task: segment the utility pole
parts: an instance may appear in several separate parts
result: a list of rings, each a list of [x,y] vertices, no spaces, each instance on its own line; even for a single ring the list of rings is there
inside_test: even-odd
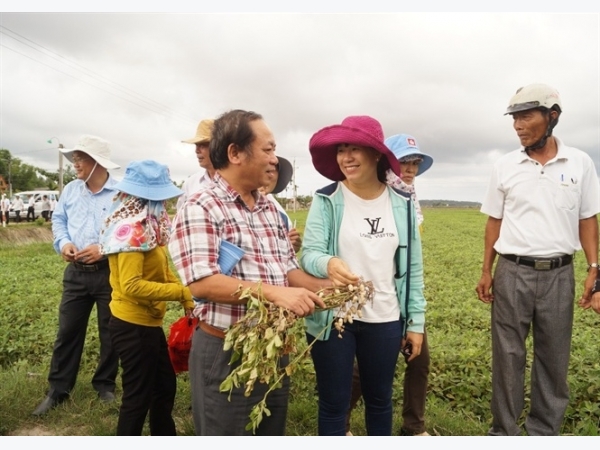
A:
[[[59,157],[58,180],[58,186],[59,196],[62,194],[64,177],[63,160],[63,153],[59,150],[61,149],[65,149],[63,145],[57,137],[53,137],[47,140],[48,143],[52,143],[52,140],[55,139],[58,141]]]
[[[293,179],[292,177],[293,183],[293,210],[294,214],[296,211],[297,199],[297,195],[296,176],[296,172],[295,157],[293,160]]]
[[[8,167],[9,185],[9,199],[13,200],[12,199],[13,192],[12,191],[12,185],[11,166],[12,160],[9,156],[8,163]]]
[[[59,143],[59,165],[58,182],[58,186],[59,196],[61,195],[63,190],[64,184],[64,171],[63,166],[64,156],[60,149],[63,149],[64,147],[62,143]]]

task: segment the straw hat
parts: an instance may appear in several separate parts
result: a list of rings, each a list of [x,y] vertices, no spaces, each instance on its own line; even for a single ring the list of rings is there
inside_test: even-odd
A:
[[[212,135],[212,131],[214,120],[212,119],[205,119],[200,122],[197,128],[196,135],[192,138],[181,141],[184,143],[197,144],[205,142],[210,142]]]

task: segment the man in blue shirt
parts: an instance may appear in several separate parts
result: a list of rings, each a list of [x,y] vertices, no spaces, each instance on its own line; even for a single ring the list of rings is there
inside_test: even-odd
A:
[[[68,264],[64,272],[62,297],[59,309],[59,327],[54,347],[48,379],[50,387],[46,397],[32,414],[39,417],[67,399],[75,384],[85,340],[87,325],[92,308],[96,303],[100,341],[100,361],[92,380],[93,386],[102,401],[108,402],[115,401],[114,391],[118,365],[118,358],[111,345],[108,326],[110,315],[109,303],[111,298],[108,261],[100,254],[98,240],[101,226],[116,193],[114,186],[116,182],[107,171],[120,166],[110,161],[109,143],[95,136],[83,135],[73,149],[61,150],[72,164],[78,178],[66,186],[53,212],[52,225],[55,249]]]

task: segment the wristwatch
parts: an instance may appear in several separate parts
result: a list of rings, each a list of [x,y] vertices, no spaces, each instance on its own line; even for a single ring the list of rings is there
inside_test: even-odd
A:
[[[587,269],[588,273],[591,268],[596,268],[597,270],[600,266],[598,263],[590,263],[592,264],[588,264]]]

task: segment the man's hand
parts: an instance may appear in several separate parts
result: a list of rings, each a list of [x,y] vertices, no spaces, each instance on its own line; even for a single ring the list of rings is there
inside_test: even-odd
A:
[[[286,308],[290,310],[300,317],[304,317],[313,313],[316,305],[322,308],[326,307],[322,299],[314,293],[304,288],[283,287],[277,286],[271,286],[268,290],[268,295],[267,299],[277,306]]]
[[[407,361],[411,361],[420,355],[422,347],[423,337],[422,333],[411,332],[407,332],[407,338],[402,340],[401,347],[404,348],[409,342],[412,347],[410,356]]]
[[[75,256],[77,253],[77,249],[75,245],[71,243],[69,243],[64,245],[61,251],[61,255],[64,261],[68,262],[72,262],[75,261]]]
[[[83,264],[93,264],[102,258],[104,256],[100,252],[100,248],[99,244],[91,244],[80,251],[75,253],[74,260]]]
[[[598,269],[594,268],[589,270],[588,274],[584,281],[584,287],[581,300],[588,302],[591,300],[591,293],[595,282],[597,277]]]
[[[590,305],[591,307],[596,313],[600,314],[600,292],[593,294],[590,301]]]
[[[493,302],[494,298],[491,290],[493,279],[490,272],[483,272],[479,282],[476,288],[477,295],[481,301],[485,303],[489,303]]]
[[[297,228],[293,228],[289,230],[288,236],[292,244],[294,250],[297,254],[299,252],[302,244],[302,240],[300,234],[296,229]]]
[[[342,285],[344,286],[350,284],[356,285],[359,281],[359,277],[355,274],[350,271],[347,265],[344,261],[337,257],[334,257],[329,260],[327,267],[328,276],[332,281],[336,285]]]
[[[597,292],[592,295],[593,282],[590,287],[588,284],[590,278],[589,274],[585,281],[584,287],[584,291],[581,298],[578,303],[583,309],[587,309],[592,308],[596,313],[600,314],[600,292]],[[597,277],[597,270],[594,270],[594,276]]]

